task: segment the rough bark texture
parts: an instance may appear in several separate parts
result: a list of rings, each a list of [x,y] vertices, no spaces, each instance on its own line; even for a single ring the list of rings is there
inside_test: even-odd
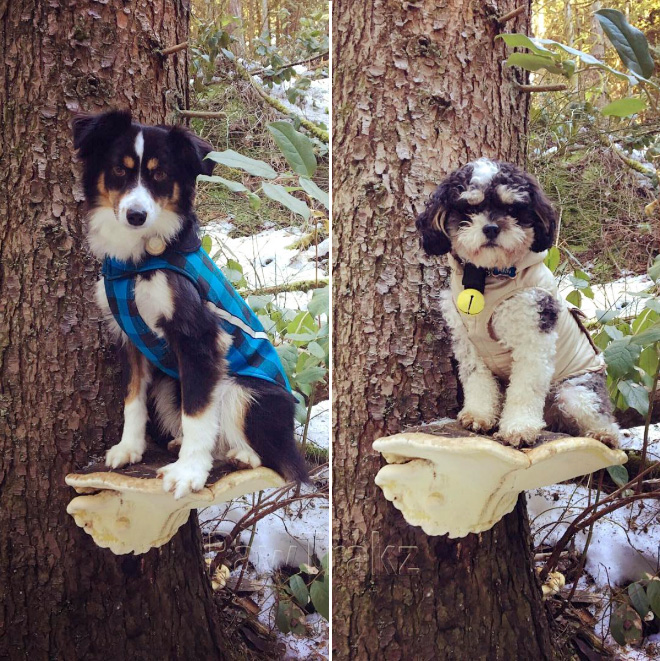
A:
[[[161,59],[153,50],[185,41],[188,29],[188,0],[127,0],[123,2],[6,0],[0,6],[0,270],[0,659],[211,659],[226,655],[227,642],[218,637],[211,591],[204,571],[197,521],[191,520],[169,545],[143,556],[117,557],[97,547],[65,511],[74,492],[64,484],[64,476],[117,442],[122,417],[117,363],[110,355],[93,301],[93,286],[100,269],[85,248],[82,191],[72,148],[70,121],[74,110],[100,111],[112,107],[130,107],[139,121],[164,122],[173,104],[185,105],[187,68],[185,52]]]
[[[507,54],[494,18],[519,6],[520,0],[490,2],[455,0],[408,2],[377,0],[361,3],[338,0],[334,4],[334,192],[334,455],[333,510],[334,516],[333,637],[336,659],[435,659],[540,660],[552,658],[547,622],[532,564],[529,533],[524,503],[491,531],[459,541],[428,537],[418,528],[409,527],[372,482],[382,462],[370,446],[375,438],[400,431],[407,426],[457,412],[458,386],[452,368],[448,338],[436,303],[447,273],[439,260],[422,256],[413,220],[441,178],[450,170],[481,155],[522,161],[528,101],[514,86],[515,73],[501,65]],[[529,9],[505,27],[507,31],[526,31]]]

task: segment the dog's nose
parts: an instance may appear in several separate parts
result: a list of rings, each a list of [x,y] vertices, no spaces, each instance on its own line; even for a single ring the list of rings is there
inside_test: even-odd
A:
[[[130,225],[135,226],[140,226],[144,224],[148,214],[144,211],[140,210],[128,209],[126,216],[128,221]]]
[[[495,224],[488,224],[483,227],[483,232],[488,239],[491,240],[496,238],[500,232],[499,226]]]

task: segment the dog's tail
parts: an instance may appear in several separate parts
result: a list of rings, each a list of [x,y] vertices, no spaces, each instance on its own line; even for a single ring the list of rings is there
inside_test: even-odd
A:
[[[242,385],[248,388],[253,398],[245,419],[245,434],[251,446],[260,457],[264,466],[274,470],[290,481],[306,483],[310,482],[308,469],[295,440],[295,398],[282,387],[260,379],[243,377],[235,379]]]

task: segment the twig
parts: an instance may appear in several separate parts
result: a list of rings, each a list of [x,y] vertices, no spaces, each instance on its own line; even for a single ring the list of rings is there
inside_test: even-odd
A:
[[[235,586],[233,590],[237,593],[242,582],[247,565],[247,559],[251,553],[253,543],[256,532],[256,521],[252,527],[252,528],[248,545],[248,551],[246,559],[241,568],[241,571]],[[261,502],[263,495],[263,490],[258,492],[257,503],[252,508],[258,508]]]
[[[188,41],[157,51],[161,56],[167,56],[178,52],[184,50],[188,48]]]
[[[227,114],[223,112],[201,111],[182,110],[178,110],[177,115],[181,117],[190,118],[218,119],[227,119]]]
[[[521,14],[525,12],[527,6],[523,5],[515,9],[496,18],[497,23],[501,25],[506,23],[515,18]]]
[[[520,84],[516,83],[515,85],[521,92],[526,93],[549,92],[564,91],[568,89],[567,85],[562,84],[546,85],[536,85]]]
[[[618,495],[631,488],[636,481],[656,469],[658,465],[654,464],[643,471],[637,476],[595,505],[588,507],[578,515],[574,519],[568,526],[565,532],[557,543],[549,559],[540,573],[540,580],[544,582],[548,574],[556,565],[560,555],[572,537],[590,524],[592,520],[595,520],[617,509],[642,498],[660,498],[660,491],[642,494],[638,494],[621,499],[617,502],[613,502]],[[608,505],[591,516],[589,516],[597,507]]]
[[[285,64],[278,68],[282,69],[299,65],[309,63],[322,58],[328,55],[328,51],[326,51],[309,58],[303,59],[293,62]],[[259,75],[265,72],[272,72],[272,67],[266,67],[253,71],[249,71],[250,75]]]
[[[651,395],[649,398],[649,407],[646,418],[643,438],[643,442],[640,466],[644,467],[646,461],[649,438],[649,433],[655,401],[654,395],[657,389],[660,376],[660,364],[656,370],[656,372],[651,391]],[[637,478],[636,493],[641,493],[642,489],[642,479],[638,476]]]
[[[262,295],[275,294],[296,291],[307,291],[314,289],[322,288],[328,285],[328,279],[322,279],[317,281],[313,280],[307,280],[259,288],[248,292],[239,292],[243,295]]]

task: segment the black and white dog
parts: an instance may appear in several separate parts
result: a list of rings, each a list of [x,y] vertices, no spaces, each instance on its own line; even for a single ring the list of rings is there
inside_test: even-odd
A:
[[[220,303],[212,304],[202,294],[217,284],[213,265],[200,248],[197,219],[193,207],[196,178],[200,173],[211,174],[214,163],[203,158],[212,150],[211,145],[181,127],[145,126],[133,122],[129,112],[114,111],[98,115],[79,115],[73,120],[74,146],[84,163],[83,184],[88,208],[88,240],[93,254],[104,262],[104,277],[99,281],[95,298],[121,344],[125,376],[124,426],[121,441],[107,452],[106,465],[115,468],[140,461],[145,451],[147,426],[157,442],[178,441],[181,445],[177,461],[160,469],[165,489],[179,498],[204,487],[214,459],[225,459],[253,467],[265,465],[294,480],[307,480],[307,471],[294,441],[294,399],[275,353],[260,325],[250,327],[251,311],[230,286],[221,292],[236,309],[228,311]],[[184,258],[192,254],[213,282],[210,287],[199,274],[191,276]],[[160,369],[146,356],[161,348],[170,359],[169,368]],[[137,345],[121,318],[122,305],[130,328],[140,328]],[[271,366],[273,378],[255,378],[265,362]],[[232,351],[245,369],[238,374],[232,372]],[[121,295],[108,288],[111,279],[125,287]],[[244,345],[253,343],[259,349],[246,353]]]
[[[430,255],[448,255],[452,287],[441,296],[442,313],[449,327],[464,394],[464,405],[458,418],[463,426],[474,431],[489,431],[499,426],[496,438],[512,446],[533,444],[543,427],[571,434],[593,437],[614,448],[619,436],[607,390],[604,364],[574,310],[570,310],[558,294],[554,277],[543,261],[547,250],[552,246],[556,232],[556,213],[534,178],[515,166],[482,157],[450,174],[435,191],[417,222],[425,252]],[[471,307],[475,297],[480,303]]]

